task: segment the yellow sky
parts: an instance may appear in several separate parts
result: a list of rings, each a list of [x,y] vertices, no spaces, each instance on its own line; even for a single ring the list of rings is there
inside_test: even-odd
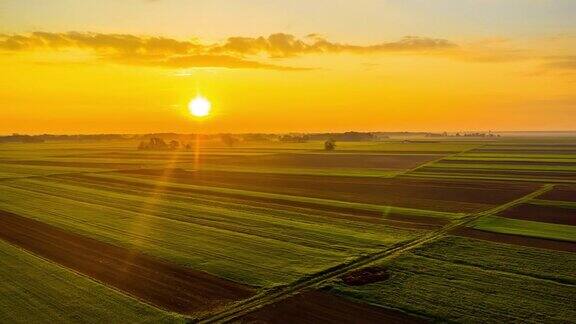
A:
[[[457,32],[442,24],[414,36],[415,27],[389,29],[389,34],[345,30],[346,22],[335,21],[329,14],[304,32],[287,24],[285,30],[268,30],[282,27],[268,18],[262,22],[262,33],[256,33],[253,26],[242,35],[242,27],[221,27],[228,23],[217,19],[223,15],[206,11],[202,20],[206,35],[199,35],[203,28],[191,28],[197,34],[187,34],[181,21],[175,19],[169,29],[163,24],[161,34],[150,30],[150,20],[141,21],[142,32],[136,32],[141,13],[135,12],[131,26],[106,25],[98,17],[86,18],[84,29],[76,17],[70,17],[69,29],[61,20],[55,25],[58,12],[40,13],[39,2],[25,0],[28,19],[10,19],[0,31],[0,107],[1,112],[0,133],[109,133],[192,132],[260,132],[364,130],[369,131],[426,130],[432,131],[501,130],[576,130],[576,34],[569,23],[562,24],[562,13],[556,13],[559,26],[549,27],[546,16],[540,17],[541,26],[532,30],[520,19],[516,25],[509,22],[494,30],[478,31],[468,22]],[[214,113],[202,123],[189,116],[186,104],[199,92],[211,101]],[[168,1],[136,2],[132,5],[147,7],[151,10],[176,5]],[[371,12],[373,2],[367,0],[364,8],[355,7],[351,14],[360,16]],[[25,16],[15,3],[8,9]],[[31,26],[29,17],[45,17]],[[129,8],[115,10],[126,10],[124,18],[131,21]],[[484,12],[487,19],[502,12]],[[271,15],[261,9],[256,8],[254,14]],[[397,21],[403,21],[401,12],[394,12]],[[170,24],[165,16],[157,20]]]

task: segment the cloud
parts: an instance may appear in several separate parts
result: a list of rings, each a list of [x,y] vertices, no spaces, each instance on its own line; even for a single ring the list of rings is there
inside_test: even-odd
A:
[[[54,33],[46,32],[35,32],[28,34],[0,35],[0,51],[11,52],[23,52],[41,50],[61,51],[66,50],[81,50],[92,52],[99,60],[123,64],[164,67],[169,68],[217,67],[263,69],[290,71],[309,70],[308,68],[290,67],[269,63],[260,62],[263,55],[272,58],[284,58],[311,54],[344,53],[362,54],[379,53],[434,53],[457,48],[457,45],[447,40],[413,36],[407,36],[396,41],[367,45],[356,45],[332,42],[317,34],[310,34],[301,39],[293,35],[282,33],[272,34],[266,37],[230,37],[224,43],[204,44],[194,40],[179,40],[163,37],[140,36],[128,34],[110,34],[83,32]]]
[[[0,35],[0,49],[16,51],[20,51],[42,49],[53,49],[53,50],[74,48],[94,50],[100,52],[140,53],[149,54],[184,54],[190,51],[201,47],[201,45],[188,41],[180,41],[169,38],[159,37],[142,37],[126,34],[81,33],[77,32],[59,33],[35,32],[28,35]]]
[[[576,72],[576,56],[554,56],[550,57],[547,57],[547,62],[543,64],[543,67],[550,70],[554,70],[567,71]]]
[[[211,51],[219,53],[223,52],[247,55],[265,54],[274,57],[289,57],[308,54],[329,53],[338,53],[345,52],[362,54],[375,53],[398,52],[419,52],[455,48],[456,44],[446,40],[413,36],[407,36],[397,41],[364,46],[330,42],[317,34],[309,34],[305,40],[297,38],[293,35],[281,33],[277,33],[266,37],[229,37],[225,44],[213,47]]]
[[[77,49],[95,52],[99,60],[132,65],[153,66],[173,68],[214,67],[264,69],[290,71],[307,70],[304,68],[288,67],[248,60],[239,55],[237,56],[209,53],[207,45],[203,45],[193,41],[183,41],[162,37],[149,37],[121,34],[84,33],[77,32],[58,33],[36,32],[26,35],[0,35],[0,50],[18,52],[40,50],[58,50]]]
[[[199,68],[203,67],[243,69],[263,69],[283,71],[303,71],[310,70],[310,68],[306,68],[283,66],[263,63],[244,59],[228,55],[217,55],[212,54],[208,55],[187,55],[171,56],[166,58],[130,56],[126,57],[116,57],[115,62],[130,65],[151,66],[169,68]]]

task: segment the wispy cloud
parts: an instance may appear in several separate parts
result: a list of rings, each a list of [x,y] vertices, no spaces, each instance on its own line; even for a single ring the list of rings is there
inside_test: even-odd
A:
[[[566,56],[551,56],[546,58],[547,62],[543,66],[547,69],[553,70],[570,71],[576,72],[576,55],[572,56],[568,55]]]
[[[36,32],[27,34],[0,35],[0,51],[19,52],[42,50],[54,50],[79,49],[93,52],[99,59],[117,63],[174,68],[215,67],[265,69],[289,71],[308,70],[308,68],[293,67],[261,62],[261,54],[273,58],[284,58],[312,54],[335,53],[354,53],[359,54],[405,52],[416,53],[424,53],[456,48],[455,44],[446,40],[412,36],[407,36],[397,41],[362,46],[331,42],[316,34],[311,34],[302,39],[289,34],[278,33],[263,37],[230,37],[222,44],[204,44],[194,40],[179,40],[163,37],[151,37],[126,34],[111,34],[74,32],[62,33]]]
[[[364,46],[331,42],[316,34],[310,34],[304,39],[299,39],[293,35],[281,33],[277,33],[266,37],[230,37],[224,44],[211,47],[211,52],[219,52],[236,53],[246,55],[264,54],[274,57],[289,57],[307,54],[330,53],[338,53],[345,52],[363,54],[372,53],[395,52],[420,52],[454,48],[457,45],[447,40],[413,36],[407,36],[397,41],[368,45]]]

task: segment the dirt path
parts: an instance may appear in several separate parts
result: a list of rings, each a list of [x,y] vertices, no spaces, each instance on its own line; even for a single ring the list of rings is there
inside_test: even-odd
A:
[[[232,321],[248,314],[266,305],[274,303],[304,291],[308,289],[312,289],[328,281],[353,270],[360,268],[373,262],[392,259],[402,254],[428,243],[439,239],[450,232],[465,226],[484,216],[498,213],[511,207],[525,202],[538,196],[552,189],[553,185],[548,184],[535,191],[520,198],[482,212],[472,214],[449,224],[436,231],[431,232],[413,240],[402,243],[385,250],[361,257],[348,263],[344,263],[319,273],[313,276],[301,279],[289,285],[276,290],[268,291],[258,294],[253,297],[229,307],[218,313],[202,318],[198,319],[198,323],[223,323]]]

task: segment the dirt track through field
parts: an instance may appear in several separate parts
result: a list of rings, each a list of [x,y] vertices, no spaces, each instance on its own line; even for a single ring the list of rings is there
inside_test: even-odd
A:
[[[50,225],[5,211],[0,211],[0,239],[4,240],[47,259],[83,274],[164,309],[185,314],[213,310],[230,302],[252,296],[254,292],[250,288],[206,273],[186,268],[127,249],[115,246],[60,229]]]
[[[221,312],[199,319],[199,323],[223,323],[233,321],[256,311],[263,307],[283,300],[289,297],[317,287],[350,271],[358,269],[377,261],[390,260],[423,245],[437,240],[452,232],[462,228],[480,218],[484,216],[496,214],[514,206],[524,203],[552,189],[553,185],[544,185],[537,190],[515,200],[506,203],[485,211],[473,214],[451,223],[436,231],[430,232],[415,239],[410,241],[398,244],[388,249],[358,258],[348,263],[344,263],[311,276],[297,281],[292,284],[279,289],[258,294],[240,303],[228,308]]]

